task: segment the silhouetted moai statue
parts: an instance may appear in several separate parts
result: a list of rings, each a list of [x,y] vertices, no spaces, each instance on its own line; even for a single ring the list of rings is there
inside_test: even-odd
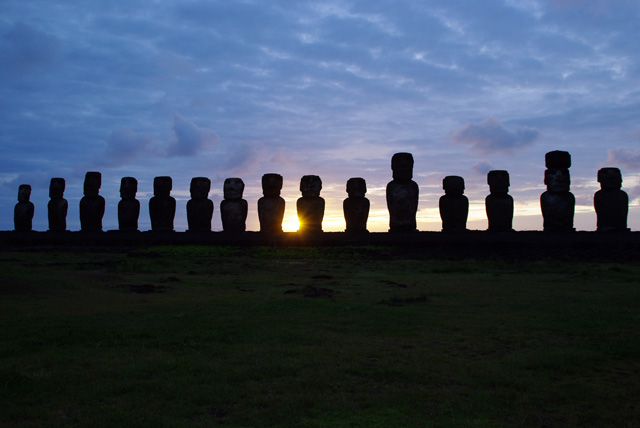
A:
[[[214,204],[208,197],[211,186],[211,182],[209,178],[203,177],[194,177],[191,181],[190,188],[191,198],[187,203],[187,208],[188,231],[201,232],[211,231],[211,222],[214,209]]]
[[[621,171],[617,168],[603,168],[598,171],[597,179],[601,186],[601,190],[597,191],[594,196],[594,205],[597,216],[597,231],[610,232],[625,232],[630,230],[627,227],[628,205],[628,194],[621,189],[622,179]]]
[[[63,197],[65,186],[65,180],[62,178],[51,178],[49,192],[50,200],[48,204],[48,213],[49,231],[61,232],[66,231],[66,219],[68,208],[68,202]]]
[[[31,189],[30,185],[23,184],[19,186],[18,197],[18,202],[15,206],[14,211],[14,225],[16,231],[27,232],[32,230],[32,222],[34,214],[34,204],[30,201]]]
[[[174,222],[176,207],[176,202],[174,198],[169,195],[172,189],[172,179],[168,176],[160,176],[154,178],[154,195],[149,201],[149,209],[152,231],[165,232],[174,230]]]
[[[493,170],[488,173],[487,177],[487,181],[490,188],[490,193],[485,200],[485,205],[488,221],[488,230],[491,232],[504,232],[513,231],[512,226],[514,211],[514,203],[513,199],[508,193],[510,182],[508,172],[503,170]]]
[[[387,205],[390,216],[390,227],[389,232],[417,232],[416,217],[419,195],[419,187],[412,179],[414,162],[412,154],[408,153],[397,153],[393,155],[391,162],[391,167],[393,171],[393,180],[389,182],[386,188],[386,193]]]
[[[261,232],[282,232],[282,224],[284,216],[285,206],[285,201],[280,195],[283,184],[283,178],[280,174],[269,173],[262,176],[263,197],[258,200],[258,213]]]
[[[84,196],[80,202],[80,211],[81,231],[86,232],[97,232],[102,231],[102,221],[105,210],[105,199],[99,195],[99,190],[101,186],[101,172],[87,172],[85,176],[84,187]]]
[[[313,175],[306,175],[301,178],[300,185],[300,190],[303,196],[297,200],[297,212],[299,224],[299,232],[305,233],[322,232],[322,221],[324,216],[325,206],[325,200],[319,195],[322,188],[322,182],[319,176]]]
[[[246,200],[242,199],[244,188],[244,183],[242,179],[238,178],[226,178],[224,184],[224,200],[221,202],[220,207],[223,231],[228,232],[244,232],[246,229],[246,221],[248,210],[248,205]]]
[[[443,180],[443,187],[445,194],[439,199],[439,209],[442,222],[442,232],[457,232],[466,231],[466,224],[468,215],[469,205],[468,198],[463,195],[465,187],[463,178],[458,176],[446,176]]]
[[[346,188],[349,197],[343,201],[343,208],[346,225],[346,232],[351,233],[366,233],[369,231],[366,228],[370,207],[370,201],[365,197],[366,191],[366,181],[362,178],[351,178],[347,181]]]
[[[570,191],[570,178],[569,169],[571,165],[571,158],[569,153],[564,151],[552,151],[545,154],[545,161],[547,169],[545,171],[544,182],[547,186],[548,190],[541,195],[541,209],[543,217],[543,230],[550,232],[568,232],[575,231],[573,224],[575,208],[575,197]]]
[[[138,231],[138,222],[140,210],[140,203],[136,198],[138,183],[136,179],[132,177],[122,177],[120,189],[121,200],[118,204],[118,216],[119,230],[124,231]]]

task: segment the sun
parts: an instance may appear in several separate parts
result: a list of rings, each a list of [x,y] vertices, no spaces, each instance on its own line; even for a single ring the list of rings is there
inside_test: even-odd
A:
[[[299,222],[296,214],[292,216],[290,215],[291,216],[286,216],[283,220],[282,226],[284,232],[294,232],[298,231],[299,227]]]

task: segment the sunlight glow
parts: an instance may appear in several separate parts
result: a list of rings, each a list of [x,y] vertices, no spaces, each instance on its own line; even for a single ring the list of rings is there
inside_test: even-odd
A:
[[[285,215],[284,219],[282,224],[284,233],[285,232],[294,232],[298,231],[299,227],[299,222],[297,216],[294,212],[293,216],[292,214]]]

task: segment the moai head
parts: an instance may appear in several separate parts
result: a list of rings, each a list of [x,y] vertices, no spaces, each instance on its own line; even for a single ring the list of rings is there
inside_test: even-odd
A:
[[[608,167],[599,170],[597,176],[597,180],[601,185],[601,189],[606,190],[620,190],[622,183],[622,177],[621,172],[618,168]]]
[[[138,183],[136,179],[132,177],[124,177],[121,179],[120,194],[122,199],[135,199]]]
[[[84,187],[84,195],[90,197],[99,195],[99,190],[101,186],[101,172],[87,172],[85,176]]]
[[[18,201],[21,202],[29,202],[30,198],[31,190],[31,186],[26,184],[23,184],[19,186],[18,197]]]
[[[169,197],[172,189],[172,178],[168,176],[160,176],[154,178],[154,196],[159,197]]]
[[[283,177],[279,174],[269,173],[262,176],[262,181],[263,195],[266,197],[279,197],[280,195],[283,184]]]
[[[568,169],[563,168],[561,169],[549,169],[545,170],[544,180],[544,184],[547,185],[547,189],[552,192],[570,192],[570,175]]]
[[[224,182],[223,190],[225,199],[241,199],[243,195],[244,187],[244,183],[242,179],[238,178],[227,178]]]
[[[545,164],[546,168],[551,169],[567,169],[571,167],[571,157],[569,153],[565,151],[552,151],[545,154]]]
[[[463,178],[458,176],[446,176],[443,180],[443,187],[445,194],[452,195],[463,195],[465,187]]]
[[[508,193],[509,185],[510,187],[509,172],[502,170],[493,170],[488,172],[487,178],[487,182],[490,188],[490,193],[495,194],[504,194]]]
[[[412,179],[413,174],[413,170],[414,160],[411,153],[400,152],[393,155],[391,162],[391,166],[393,173],[393,179],[401,181],[408,181]]]
[[[55,199],[62,198],[64,193],[65,187],[65,180],[62,178],[52,178],[50,182],[49,195],[51,199]]]
[[[319,176],[313,175],[306,175],[301,178],[300,185],[300,190],[303,197],[319,197],[322,186],[322,182]]]
[[[211,186],[211,182],[209,178],[205,177],[195,177],[191,179],[190,187],[191,199],[207,199],[210,191]]]
[[[364,198],[367,190],[366,187],[366,181],[362,178],[350,178],[347,182],[346,186],[346,190],[350,198]]]

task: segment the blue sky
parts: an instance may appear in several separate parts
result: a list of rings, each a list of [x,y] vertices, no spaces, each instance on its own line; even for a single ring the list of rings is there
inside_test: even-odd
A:
[[[459,175],[465,178],[470,207],[469,229],[485,229],[486,173],[493,168],[510,171],[516,230],[542,229],[539,198],[543,191],[544,153],[562,149],[572,153],[572,190],[577,200],[575,225],[579,230],[596,230],[592,196],[599,188],[595,173],[603,166],[620,167],[631,201],[629,226],[640,230],[640,94],[640,4],[634,0],[342,1],[85,1],[3,0],[0,4],[0,148],[0,230],[13,230],[13,212],[19,184],[31,184],[35,207],[34,230],[47,230],[48,183],[52,176],[67,179],[68,229],[79,230],[78,208],[85,171],[102,171],[102,194],[107,200],[104,229],[116,229],[120,177],[133,176],[139,180],[140,229],[149,230],[148,204],[154,176],[171,175],[177,202],[176,230],[186,230],[186,205],[191,177],[206,176],[212,179],[211,199],[215,202],[213,230],[221,230],[219,207],[225,177],[242,177],[249,206],[248,230],[258,230],[256,202],[261,195],[260,176],[273,172],[284,175],[283,196],[287,202],[285,230],[292,230],[300,176],[318,174],[323,180],[322,196],[326,199],[325,230],[343,231],[342,202],[349,177],[364,177],[371,202],[370,231],[387,231],[389,222],[383,189],[391,179],[390,160],[393,152],[410,151],[415,157],[414,180],[420,185],[419,230],[441,230],[437,205],[445,175]]]

